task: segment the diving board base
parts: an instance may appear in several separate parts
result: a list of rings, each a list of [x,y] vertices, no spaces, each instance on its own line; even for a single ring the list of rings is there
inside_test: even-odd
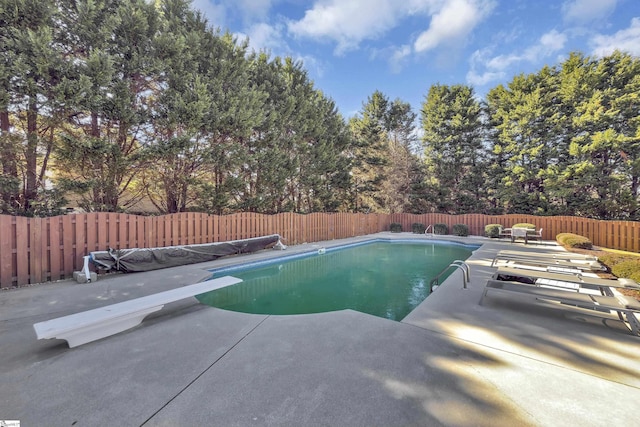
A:
[[[164,305],[153,307],[133,313],[131,313],[105,323],[89,325],[59,334],[51,338],[66,340],[70,348],[107,337],[127,330],[139,325],[147,315],[162,309]]]

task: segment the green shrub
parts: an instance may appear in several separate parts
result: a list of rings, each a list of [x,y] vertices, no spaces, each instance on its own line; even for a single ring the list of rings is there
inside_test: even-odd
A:
[[[631,255],[612,253],[608,253],[598,257],[598,261],[606,266],[611,273],[620,278],[625,278],[633,280],[638,283],[640,283],[640,257]],[[640,297],[639,293],[637,297]]]
[[[469,229],[467,225],[463,224],[454,224],[452,227],[452,234],[456,236],[460,236],[465,237],[469,235]]]
[[[561,233],[556,236],[556,241],[561,245],[569,248],[588,249],[592,249],[592,242],[586,237],[571,233]]]
[[[449,232],[447,224],[439,223],[438,224],[434,224],[433,228],[433,232],[434,234],[443,235],[447,235]]]
[[[425,230],[425,225],[421,223],[413,223],[412,226],[412,232],[415,234],[424,234]]]
[[[623,261],[616,264],[611,267],[611,272],[616,276],[620,278],[628,278],[640,283],[640,259],[629,259]]]
[[[391,223],[390,226],[390,231],[393,232],[401,232],[403,231],[402,224],[398,223]]]
[[[613,253],[608,253],[598,257],[598,261],[607,266],[611,270],[613,266],[622,262],[627,261],[633,260],[637,259],[640,260],[639,258],[635,256],[625,255]]]
[[[529,223],[519,223],[512,225],[511,229],[512,228],[523,228],[535,230],[536,228],[537,227],[533,224]]]
[[[492,238],[495,238],[499,237],[502,226],[501,224],[489,224],[484,227],[485,232],[485,236]]]

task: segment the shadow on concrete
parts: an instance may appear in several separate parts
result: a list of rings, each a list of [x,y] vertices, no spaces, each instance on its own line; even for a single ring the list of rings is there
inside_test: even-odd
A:
[[[480,365],[496,368],[505,362],[451,341],[446,337],[403,324],[351,311],[341,311],[336,313],[298,316],[271,316],[192,385],[149,421],[148,425],[192,424],[215,419],[218,425],[244,425],[248,424],[305,426],[309,425],[390,426],[421,425],[532,425],[531,419],[501,395],[490,383],[482,381],[473,375],[473,366]]]

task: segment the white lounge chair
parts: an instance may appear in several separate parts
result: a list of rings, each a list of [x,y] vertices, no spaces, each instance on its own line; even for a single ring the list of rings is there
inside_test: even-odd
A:
[[[611,320],[613,314],[617,314],[619,319],[627,322],[632,333],[640,336],[640,319],[638,315],[640,311],[640,302],[624,296],[604,296],[587,294],[547,288],[513,281],[489,280],[486,285],[479,304],[482,305],[485,297],[489,294],[495,293],[510,296],[520,297],[529,301],[542,304],[546,307],[558,309]]]
[[[496,254],[493,260],[491,266],[496,266],[500,261],[506,264],[513,263],[527,265],[546,267],[552,266],[570,268],[587,271],[591,270],[596,271],[604,271],[605,267],[595,260],[591,260],[575,258],[558,258],[551,256],[545,256],[545,254],[541,254],[529,252],[501,251]]]
[[[640,290],[640,285],[631,279],[620,278],[616,280],[581,275],[564,274],[544,271],[530,270],[516,268],[500,267],[494,274],[492,279],[496,280],[515,281],[524,282],[535,285],[537,280],[542,279],[551,280],[559,282],[573,283],[585,288],[602,288],[607,287]]]
[[[507,256],[511,256],[515,257],[520,256],[535,256],[541,258],[548,258],[562,260],[571,260],[594,261],[598,260],[597,256],[576,253],[572,252],[561,252],[547,253],[522,251],[510,250],[500,250],[496,255],[502,257]]]

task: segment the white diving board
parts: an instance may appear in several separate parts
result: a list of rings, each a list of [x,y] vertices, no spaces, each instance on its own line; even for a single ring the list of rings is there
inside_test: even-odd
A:
[[[231,276],[224,276],[199,283],[170,290],[90,310],[37,323],[33,325],[38,339],[65,339],[71,348],[121,332],[136,326],[141,323],[146,316],[163,308],[165,304],[208,292],[242,282],[242,280]]]

